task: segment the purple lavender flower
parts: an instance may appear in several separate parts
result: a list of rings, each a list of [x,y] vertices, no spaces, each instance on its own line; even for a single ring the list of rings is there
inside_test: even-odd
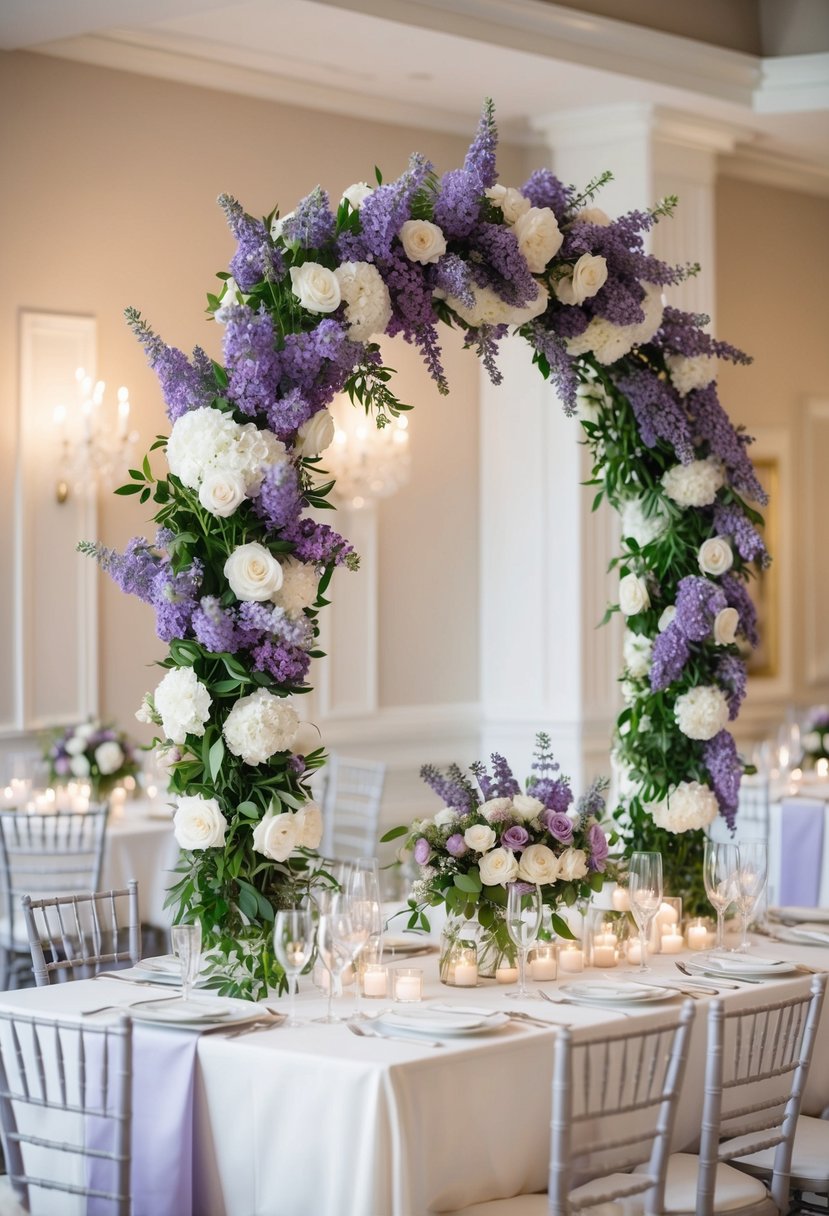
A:
[[[573,823],[567,815],[560,811],[556,811],[548,808],[539,817],[541,822],[545,825],[552,836],[562,844],[568,845],[572,843],[573,835]]]
[[[363,202],[360,209],[361,233],[346,232],[340,238],[338,251],[342,260],[383,262],[391,257],[392,246],[404,222],[410,218],[414,199],[423,189],[433,170],[433,166],[418,153],[411,157],[407,170],[396,181],[379,186]]]
[[[515,778],[506,759],[498,753],[492,753],[490,758],[494,774],[490,777],[485,766],[482,762],[476,762],[469,767],[478,781],[484,797],[487,801],[496,798],[510,798],[521,793],[520,785]]]
[[[455,833],[446,840],[445,846],[448,853],[452,856],[458,858],[464,856],[468,850],[462,834]]]
[[[294,687],[303,685],[307,675],[311,660],[309,654],[299,647],[271,638],[265,638],[251,650],[254,669],[268,673],[278,684]]]
[[[716,381],[705,387],[691,391],[685,399],[699,437],[708,442],[711,453],[721,458],[727,467],[731,484],[752,499],[764,504],[768,501],[768,496],[758,480],[752,463],[746,449],[752,441],[741,429],[733,426],[718,398]]]
[[[417,841],[414,848],[414,858],[417,863],[423,866],[427,864],[431,856],[431,849],[429,843],[424,837],[420,837]]]
[[[475,302],[472,286],[473,282],[468,263],[454,253],[446,253],[436,264],[432,272],[434,288],[444,292],[448,296],[456,298],[469,308],[473,308]]]
[[[477,792],[457,764],[450,765],[445,775],[435,765],[427,764],[420,768],[420,777],[444,802],[447,806],[457,809],[460,814],[467,814],[478,805]]]
[[[600,873],[604,871],[609,853],[609,846],[607,838],[602,828],[597,824],[593,824],[588,831],[588,843],[590,856],[588,862],[588,866],[591,871]]]
[[[485,99],[478,128],[474,139],[467,152],[464,163],[465,170],[478,176],[485,188],[493,186],[497,180],[496,157],[498,134],[494,119],[494,106],[491,99]]]
[[[414,262],[409,261],[401,252],[388,259],[384,267],[383,275],[391,297],[393,315],[386,332],[390,337],[401,333],[405,340],[419,349],[430,374],[442,393],[449,392],[442,364],[439,340],[436,326],[437,316],[434,306],[430,279],[424,268]]]
[[[476,354],[487,373],[491,382],[496,386],[502,383],[503,378],[496,362],[500,342],[507,334],[509,328],[505,325],[494,326],[482,325],[467,330],[464,341],[464,348],[474,348]]]
[[[166,562],[154,577],[152,602],[156,613],[156,631],[159,638],[165,642],[186,638],[191,628],[192,618],[197,606],[199,589],[202,581],[203,567],[200,561],[194,560],[189,568],[175,574]]]
[[[736,504],[725,504],[717,502],[714,508],[714,523],[718,534],[732,537],[743,561],[758,561],[763,568],[770,564],[770,558],[761,534],[753,525],[741,507]]]
[[[271,531],[278,531],[298,522],[301,512],[302,502],[298,472],[290,462],[286,461],[267,469],[259,494],[253,502],[253,511]]]
[[[229,377],[227,394],[243,414],[254,417],[258,414],[267,414],[277,394],[281,373],[280,360],[275,348],[275,337],[271,317],[263,307],[258,313],[243,305],[228,309],[224,340],[224,351]]]
[[[222,608],[217,597],[207,596],[202,598],[192,617],[192,628],[196,638],[210,653],[235,653],[244,647],[250,640],[238,627],[235,615],[231,610]]]
[[[651,690],[655,692],[665,689],[680,677],[690,657],[690,648],[687,638],[674,620],[668,627],[655,638],[652,651],[649,679]]]
[[[433,214],[435,222],[448,240],[462,240],[468,237],[475,227],[479,218],[484,187],[479,174],[463,169],[455,169],[443,174],[435,201]]]
[[[676,615],[673,622],[688,641],[702,641],[708,638],[711,633],[714,621],[718,613],[728,606],[727,594],[722,584],[718,585],[706,578],[698,576],[687,576],[678,583],[676,598]]]
[[[562,337],[552,330],[545,327],[541,319],[530,323],[526,330],[528,340],[539,357],[543,359],[549,369],[549,374],[563,405],[565,414],[572,417],[577,411],[577,389],[579,383],[575,359],[569,355]],[[570,312],[579,311],[572,309],[566,309]]]
[[[711,778],[712,786],[721,810],[729,827],[733,830],[739,803],[739,790],[744,768],[738,756],[735,741],[728,731],[722,730],[703,745],[703,759]]]
[[[718,662],[715,675],[717,682],[726,689],[729,708],[729,719],[733,721],[737,718],[747,691],[747,672],[745,663],[738,657],[734,655],[725,655]]]
[[[740,629],[752,647],[756,647],[759,643],[759,634],[757,626],[757,610],[750,596],[745,583],[736,575],[730,572],[720,578],[720,585],[727,601],[727,606],[734,607],[738,612],[740,623]]]
[[[508,887],[516,890],[519,895],[525,895],[532,894],[536,889],[535,884],[523,881],[517,881],[508,884]]]
[[[521,825],[513,825],[506,830],[501,837],[500,845],[515,852],[521,851],[526,847],[529,842],[530,838],[528,831]]]
[[[537,298],[538,284],[529,270],[526,260],[520,250],[517,239],[511,228],[505,225],[482,223],[476,227],[471,239],[472,247],[479,252],[484,260],[483,265],[487,268],[489,284],[506,303],[515,307],[522,307]]]
[[[284,263],[281,252],[274,247],[262,221],[254,219],[246,214],[238,201],[226,194],[221,194],[217,200],[223,210],[232,233],[238,244],[237,250],[230,263],[231,274],[242,291],[249,291],[260,282],[280,279],[284,274]]]
[[[287,768],[294,774],[301,777],[306,770],[306,763],[304,757],[298,754],[294,754],[289,759],[287,763]]]
[[[548,778],[543,778],[532,785],[531,794],[543,802],[546,808],[555,812],[562,813],[566,812],[573,800],[573,794],[567,778],[552,779]]]
[[[333,240],[335,232],[335,218],[330,209],[329,197],[326,191],[317,186],[312,192],[298,203],[292,216],[284,220],[282,227],[282,237],[287,242],[297,242],[302,248],[318,250]]]
[[[680,397],[672,386],[658,378],[648,367],[622,374],[615,379],[616,385],[629,400],[635,416],[642,441],[647,447],[654,448],[660,438],[671,445],[682,463],[689,464],[694,458],[694,448],[690,426]]]
[[[300,519],[282,528],[282,538],[292,543],[294,547],[294,555],[301,561],[319,566],[347,564],[355,568],[356,555],[353,547],[327,524],[318,524],[309,519]]]
[[[167,345],[156,335],[137,310],[128,308],[125,312],[127,323],[144,349],[149,365],[158,377],[171,422],[175,422],[180,416],[192,409],[208,406],[216,395],[216,387],[209,358],[199,346],[194,349],[192,364],[181,350]]]
[[[713,338],[703,328],[710,318],[701,315],[694,315],[672,307],[667,307],[664,311],[660,330],[653,342],[671,352],[690,357],[701,355],[710,355],[739,364],[750,364],[752,359],[731,345]]]
[[[540,208],[550,208],[555,214],[558,220],[562,220],[570,207],[575,194],[575,187],[565,186],[549,169],[542,169],[535,170],[521,188],[521,193],[528,198],[533,206]]]

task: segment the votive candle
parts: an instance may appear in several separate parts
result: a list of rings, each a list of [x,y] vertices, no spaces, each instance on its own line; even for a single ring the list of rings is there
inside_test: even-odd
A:
[[[633,938],[628,941],[627,950],[627,961],[631,964],[637,965],[641,963],[642,959],[642,952],[641,941],[637,938]]]
[[[363,994],[368,998],[385,998],[387,994],[387,969],[381,964],[366,964],[363,974]]]
[[[684,939],[678,927],[674,926],[670,931],[663,933],[660,944],[661,952],[667,954],[673,954],[680,953],[683,949],[685,944]]]
[[[394,996],[397,1001],[404,1002],[416,1002],[422,1000],[422,992],[423,974],[422,969],[410,968],[402,968],[394,971]]]
[[[556,979],[557,973],[557,966],[554,946],[543,946],[536,946],[534,957],[530,961],[529,967],[531,979],[538,982],[550,981]]]
[[[478,978],[478,970],[477,963],[473,961],[459,961],[455,963],[454,972],[454,982],[456,987],[472,987],[477,986]]]
[[[689,924],[687,931],[687,944],[689,949],[695,951],[702,951],[708,948],[708,929],[703,922]]]
[[[508,965],[503,965],[496,968],[495,978],[497,983],[507,985],[505,984],[517,983],[518,979],[518,968]]]
[[[561,947],[559,951],[558,964],[560,971],[573,973],[583,971],[584,967],[584,952],[577,944],[568,944]]]
[[[593,950],[593,965],[598,968],[604,968],[615,967],[617,964],[617,956],[615,947],[607,945],[598,945],[594,943]]]
[[[630,902],[628,890],[626,888],[617,886],[612,893],[611,900],[614,911],[621,912],[630,912]]]

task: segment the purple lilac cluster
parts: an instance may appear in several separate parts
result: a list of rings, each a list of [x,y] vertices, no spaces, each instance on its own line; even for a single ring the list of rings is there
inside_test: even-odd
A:
[[[718,502],[714,508],[714,525],[717,533],[732,538],[741,557],[745,562],[755,561],[764,567],[768,566],[770,558],[762,537],[738,504],[725,504]]]
[[[472,811],[478,803],[477,793],[458,765],[451,765],[444,775],[435,765],[427,764],[421,767],[420,776],[424,781],[444,802],[448,806],[467,812]]]
[[[123,554],[100,545],[93,545],[91,549],[101,568],[109,574],[122,591],[135,595],[154,608],[156,615],[156,628],[159,638],[165,642],[186,637],[190,628],[203,575],[203,567],[200,561],[194,560],[190,567],[178,573],[174,572],[169,557],[161,553],[142,536],[129,541]]]
[[[292,215],[284,220],[282,227],[282,237],[285,242],[296,242],[301,248],[319,250],[334,240],[336,222],[330,208],[329,197],[326,191],[317,186],[312,192],[298,203]]]
[[[285,461],[279,464],[271,466],[266,471],[259,494],[253,501],[253,511],[264,523],[269,531],[282,531],[299,522],[302,508],[302,497],[297,469],[289,462]]]
[[[664,309],[661,326],[654,343],[668,352],[689,357],[705,355],[744,365],[751,363],[751,358],[737,348],[725,342],[713,338],[704,328],[710,319],[703,314],[692,314],[670,306]]]
[[[575,415],[577,408],[577,391],[579,384],[576,362],[567,352],[562,336],[539,321],[532,321],[528,327],[527,336],[531,346],[546,362],[550,370],[550,375],[565,412],[569,416]]]
[[[281,685],[302,685],[310,664],[309,650],[313,642],[313,629],[310,622],[304,615],[294,619],[279,607],[256,602],[245,602],[235,607],[223,608],[216,597],[203,597],[193,614],[192,625],[195,637],[209,652],[235,654],[243,650],[250,652],[254,669],[268,673]]]
[[[502,300],[510,306],[520,308],[535,300],[539,290],[536,282],[519,247],[517,239],[512,229],[504,225],[481,222],[475,229],[471,239],[471,247],[480,254],[482,260],[473,259],[470,263],[470,270],[479,286],[492,288]]]
[[[411,218],[413,200],[424,189],[434,167],[423,157],[416,154],[411,157],[408,168],[401,177],[394,182],[379,186],[363,201],[360,211],[361,232],[346,232],[339,237],[338,252],[342,261],[366,261],[376,263],[382,274],[384,264],[391,258],[394,243],[404,222]]]
[[[729,708],[729,718],[732,722],[738,717],[742,703],[746,695],[747,689],[747,672],[745,663],[736,655],[727,654],[720,659],[716,668],[716,675],[717,683],[725,690]]]
[[[302,424],[327,404],[344,388],[346,381],[363,354],[362,346],[349,340],[344,324],[326,316],[311,331],[286,334],[283,348],[279,353],[281,376],[278,400],[275,394],[265,412],[268,424],[280,439],[288,441]]]
[[[224,212],[232,234],[237,242],[237,249],[230,263],[230,271],[241,291],[249,291],[262,281],[279,281],[286,271],[282,254],[273,244],[263,222],[247,215],[237,200],[225,193],[218,197],[218,202]]]
[[[227,310],[224,340],[224,352],[228,376],[228,395],[242,414],[252,417],[259,415],[268,416],[277,396],[282,371],[280,358],[276,350],[274,329],[271,317],[263,308],[256,312],[241,304]]]
[[[497,753],[492,753],[490,758],[492,766],[492,773],[491,777],[484,762],[478,761],[469,766],[475,776],[485,800],[489,800],[497,798],[510,798],[520,793],[520,786],[505,758]]]
[[[678,625],[675,620],[654,639],[651,657],[649,676],[651,690],[655,692],[663,690],[678,679],[684,670],[690,656],[690,646],[688,640]]]
[[[733,830],[739,803],[739,792],[743,769],[743,765],[738,756],[735,742],[729,731],[723,730],[703,745],[703,759],[711,778],[711,783],[721,811],[729,827]]]
[[[678,582],[676,598],[676,614],[673,620],[654,640],[649,676],[651,689],[655,692],[666,688],[680,677],[690,657],[690,644],[710,639],[717,614],[728,606],[728,598],[722,587],[703,577],[687,576]]]
[[[210,405],[217,393],[210,359],[200,347],[195,347],[191,363],[182,351],[163,342],[135,309],[126,309],[125,316],[128,324],[144,349],[149,365],[158,377],[170,421],[174,422],[185,413],[191,410]]]
[[[681,463],[688,464],[694,459],[694,445],[688,418],[679,395],[671,385],[659,379],[649,369],[626,371],[615,379],[616,386],[629,400],[635,416],[642,441],[647,447],[654,447],[660,439],[671,445]]]
[[[552,210],[560,223],[572,208],[575,191],[574,187],[565,185],[548,169],[542,168],[533,172],[521,188],[521,193],[537,208],[548,208]]]
[[[732,573],[728,573],[720,578],[720,585],[727,601],[727,606],[736,608],[739,618],[739,628],[750,644],[754,649],[759,643],[759,635],[757,623],[757,611],[748,591],[746,584]]]
[[[327,524],[320,524],[308,518],[302,518],[284,527],[282,533],[282,538],[293,545],[295,555],[300,561],[319,566],[325,566],[331,564],[352,566],[357,558],[353,546]]]
[[[705,388],[694,390],[688,394],[686,401],[699,441],[706,442],[711,453],[723,460],[728,470],[731,484],[754,500],[764,505],[769,499],[759,481],[746,448],[753,441],[740,429],[734,427],[718,398],[716,383],[712,382]]]

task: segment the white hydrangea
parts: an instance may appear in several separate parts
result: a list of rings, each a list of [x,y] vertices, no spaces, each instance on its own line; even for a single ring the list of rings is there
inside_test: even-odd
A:
[[[660,326],[664,309],[661,287],[647,283],[641,283],[645,294],[642,303],[644,318],[642,322],[627,326],[619,326],[602,317],[593,317],[582,334],[566,340],[567,352],[574,356],[592,352],[601,364],[610,365],[626,354],[636,345],[645,344],[653,338]]]
[[[341,296],[346,305],[345,318],[351,339],[358,342],[366,341],[375,335],[383,333],[391,320],[392,309],[389,291],[377,268],[372,264],[364,262],[344,262],[334,272],[340,286]]]
[[[520,308],[509,305],[491,288],[474,285],[470,285],[475,303],[471,307],[456,297],[443,295],[441,291],[434,293],[440,298],[446,298],[447,302],[456,314],[470,326],[477,327],[484,325],[508,325],[519,326],[540,315],[546,310],[549,300],[549,293],[543,285],[539,283],[536,298],[527,305]]]
[[[633,538],[641,548],[651,543],[665,533],[669,524],[669,516],[668,511],[659,499],[655,501],[651,513],[646,513],[644,499],[640,497],[628,499],[622,504],[621,519],[621,531],[623,536]]]
[[[124,752],[117,741],[112,740],[101,743],[95,750],[95,761],[100,773],[105,776],[112,775],[120,769],[125,759]]]
[[[711,685],[701,685],[691,689],[677,698],[674,709],[676,721],[680,731],[688,737],[697,740],[707,740],[712,738],[727,726],[729,718],[729,706],[724,692],[718,687]]]
[[[174,423],[167,445],[167,458],[170,469],[189,489],[198,490],[207,473],[219,470],[240,475],[244,479],[247,495],[254,496],[259,492],[266,467],[287,460],[286,448],[270,431],[258,428],[254,423],[238,424],[227,414],[212,407],[202,407],[183,414]]]
[[[224,723],[223,734],[229,750],[251,766],[263,763],[276,753],[290,749],[299,728],[299,718],[293,706],[284,699],[276,696],[261,687],[256,692],[237,700]]]
[[[672,383],[679,393],[683,396],[694,390],[703,388],[710,384],[716,377],[716,357],[708,355],[702,355],[690,357],[679,355],[668,355],[665,360]]]
[[[708,786],[693,781],[680,783],[670,789],[667,798],[658,803],[649,804],[647,808],[657,826],[675,834],[707,828],[716,818],[719,810],[715,794]]]
[[[278,591],[271,597],[274,603],[281,607],[291,616],[296,617],[302,614],[304,609],[312,607],[316,599],[319,577],[314,566],[304,563],[293,557],[287,557],[282,559],[282,584]]]
[[[666,495],[682,508],[710,506],[715,501],[718,490],[725,484],[725,470],[722,461],[710,455],[707,459],[693,461],[686,465],[676,465],[666,471],[662,478],[662,486]]]
[[[170,670],[159,683],[154,695],[155,708],[160,717],[165,736],[173,742],[179,744],[185,743],[187,735],[203,736],[212,701],[207,687],[199,681],[192,667],[177,667]]]
[[[642,678],[648,674],[650,667],[653,643],[647,636],[626,629],[624,638],[623,649],[624,660],[629,674],[632,678]]]

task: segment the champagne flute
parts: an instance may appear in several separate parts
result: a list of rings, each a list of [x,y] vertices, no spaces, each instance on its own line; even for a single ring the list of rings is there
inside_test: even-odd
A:
[[[634,852],[631,856],[628,869],[628,890],[631,912],[640,934],[640,973],[650,971],[647,961],[648,936],[653,919],[660,907],[663,893],[662,858],[660,853],[652,852]]]
[[[737,878],[739,867],[738,847],[732,843],[722,843],[706,840],[704,858],[704,881],[706,893],[717,914],[717,927],[716,950],[724,950],[724,917],[726,909],[737,898]]]
[[[182,971],[182,1002],[187,1004],[194,984],[198,977],[201,963],[202,933],[200,921],[190,924],[176,925],[171,928],[171,940],[173,952],[180,960]]]
[[[382,933],[383,929],[382,912],[379,896],[379,885],[376,859],[360,859],[356,864],[349,878],[348,889],[349,909],[354,933],[364,938],[355,956],[359,973],[364,956],[370,951],[374,960],[379,962],[382,949]],[[352,1016],[357,1020],[363,1020],[366,1016],[362,1008],[361,978],[358,974],[355,990],[355,1010]]]
[[[328,1005],[326,1015],[315,1020],[325,1023],[338,1023],[347,1019],[333,1013],[333,999],[342,997],[342,974],[348,964],[352,963],[359,953],[368,937],[368,926],[352,919],[351,902],[347,896],[340,895],[332,900],[329,909],[320,913],[317,935],[318,950],[330,978]]]
[[[738,859],[736,903],[741,915],[742,935],[738,952],[745,952],[749,950],[748,926],[749,920],[761,897],[767,880],[768,866],[768,852],[766,839],[740,842],[737,847]]]
[[[506,924],[509,937],[517,948],[519,967],[519,988],[509,991],[508,996],[518,998],[531,998],[537,994],[527,989],[525,979],[527,954],[529,949],[537,940],[542,918],[542,906],[540,890],[537,884],[528,891],[523,883],[511,883],[508,888]]]
[[[295,1017],[295,1001],[299,975],[310,959],[314,949],[315,929],[313,914],[310,907],[305,906],[279,910],[276,915],[273,935],[275,955],[285,972],[288,981],[289,999],[289,1016],[286,1025],[291,1028],[299,1027],[304,1023]]]

